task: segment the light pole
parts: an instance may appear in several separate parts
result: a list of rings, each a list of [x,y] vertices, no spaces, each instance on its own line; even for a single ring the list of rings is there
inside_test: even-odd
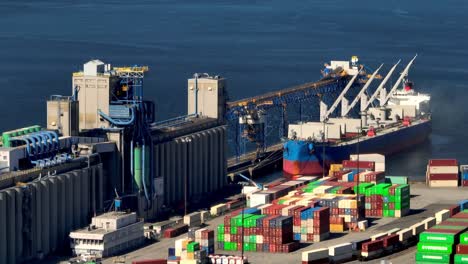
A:
[[[188,183],[189,163],[189,144],[192,140],[192,138],[190,137],[185,137],[180,140],[184,143],[185,143],[186,157],[185,164],[186,172],[185,170],[184,185],[184,215],[187,215],[187,200],[188,192],[187,194],[188,188]]]
[[[322,141],[322,178],[326,177],[325,176],[325,124],[326,120],[324,118],[323,122],[323,126]]]

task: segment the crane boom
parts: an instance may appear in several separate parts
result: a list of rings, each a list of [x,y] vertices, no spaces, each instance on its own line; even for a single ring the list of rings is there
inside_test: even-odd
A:
[[[353,101],[344,112],[342,116],[346,116],[349,112],[356,104],[367,89],[368,88],[375,77],[380,69],[382,68],[383,64],[381,64],[379,68],[377,68],[369,79],[359,93],[355,98]]]
[[[354,75],[347,85],[336,100],[335,101],[331,107],[326,113],[324,117],[324,120],[327,120],[328,116],[334,111],[340,102],[352,85],[357,77],[360,73],[360,71],[355,75]]]
[[[412,64],[416,58],[417,56],[417,54],[416,54],[413,59],[409,62],[404,71],[401,73],[399,78],[392,88],[383,101],[380,102],[380,105],[385,105],[397,88],[400,84],[404,77],[407,76],[409,70]]]
[[[375,91],[363,109],[364,110],[366,110],[369,106],[376,98],[380,91],[384,86],[391,76],[391,75],[396,68],[398,64],[399,64],[401,60],[399,60],[391,69],[388,73],[384,79]]]

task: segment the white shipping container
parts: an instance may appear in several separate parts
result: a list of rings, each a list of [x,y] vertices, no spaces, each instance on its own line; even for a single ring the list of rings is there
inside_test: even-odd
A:
[[[350,243],[343,243],[333,246],[331,246],[327,249],[329,249],[329,256],[336,256],[343,255],[348,253],[352,253],[352,244]]]
[[[429,186],[432,187],[458,187],[458,180],[433,180],[429,181]]]
[[[438,224],[443,221],[449,218],[450,216],[450,211],[446,209],[440,211],[436,213],[435,212],[436,224]]]
[[[425,230],[426,230],[434,226],[435,224],[436,226],[436,218],[434,217],[430,217],[428,218],[423,221],[425,225]]]
[[[371,236],[370,237],[372,241],[378,240],[388,235],[387,234],[386,232],[382,233],[381,233]]]
[[[400,228],[395,228],[393,229],[392,229],[388,231],[387,230],[387,235],[391,235],[395,234],[401,230]]]
[[[420,222],[420,223],[415,224],[410,227],[409,227],[412,231],[412,235],[415,236],[419,235],[421,233],[425,230],[425,224],[424,222]]]
[[[323,259],[328,258],[329,249],[327,248],[321,248],[319,249],[311,250],[302,252],[302,261],[310,261]]]
[[[221,204],[219,204],[211,207],[210,210],[210,214],[216,216],[217,216],[223,213],[227,210],[227,205],[223,203]]]
[[[413,236],[413,230],[409,228],[405,228],[407,229],[400,230],[400,231],[396,233],[399,235],[399,241],[402,242],[406,241]]]
[[[368,225],[368,221],[367,220],[363,220],[358,222],[358,226],[359,230],[362,230],[363,231],[367,229]]]
[[[319,177],[313,176],[303,176],[297,179],[298,180],[305,181],[307,183],[314,181]]]
[[[359,160],[362,161],[371,161],[375,162],[375,171],[385,171],[385,156],[380,154],[360,154],[359,156]],[[354,161],[358,161],[357,160],[358,155],[350,155],[350,160]]]
[[[429,166],[429,174],[457,174],[459,173],[459,169],[458,166]]]
[[[365,161],[380,162],[385,163],[385,156],[381,154],[360,154],[359,156],[359,160],[361,161]],[[354,155],[350,155],[350,160],[355,161],[357,161],[358,155],[356,154],[352,154]]]
[[[260,192],[259,193],[255,193],[251,195],[250,200],[250,206],[253,207],[270,203],[270,200],[271,194]]]

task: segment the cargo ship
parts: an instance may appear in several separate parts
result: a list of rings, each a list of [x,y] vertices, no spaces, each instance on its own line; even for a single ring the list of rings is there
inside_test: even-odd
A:
[[[396,153],[425,141],[431,133],[432,128],[430,108],[430,95],[416,92],[412,82],[408,80],[408,72],[416,57],[416,55],[407,65],[388,93],[385,85],[400,62],[400,61],[393,66],[372,94],[372,96],[368,96],[368,88],[376,77],[382,65],[369,77],[361,83],[365,83],[350,105],[345,95],[354,82],[362,78],[361,69],[353,62],[342,61],[336,62],[332,61],[331,66],[326,65],[328,72],[335,72],[339,68],[348,73],[352,77],[346,86],[330,108],[324,102],[320,102],[320,122],[301,122],[288,125],[288,137],[283,147],[283,172],[294,175],[320,175],[333,163],[338,163],[349,158],[350,154],[363,153],[377,153],[386,155]],[[359,118],[351,118],[347,116],[358,102],[360,102]],[[341,116],[333,118],[330,117],[336,109],[341,104]]]

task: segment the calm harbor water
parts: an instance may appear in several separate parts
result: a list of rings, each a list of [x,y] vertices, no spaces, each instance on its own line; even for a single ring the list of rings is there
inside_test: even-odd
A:
[[[90,1],[46,1],[2,0],[0,4],[0,88],[0,131],[36,124],[46,124],[45,100],[49,94],[71,94],[71,72],[80,69],[87,60],[97,58],[116,65],[129,64],[150,65],[151,71],[145,80],[145,96],[157,102],[157,118],[160,120],[184,114],[186,110],[186,80],[193,72],[207,72],[226,76],[229,80],[229,96],[234,99],[250,96],[318,79],[321,66],[330,59],[347,59],[352,55],[359,55],[362,62],[374,68],[383,62],[388,65],[400,59],[407,61],[417,52],[419,56],[410,74],[420,91],[432,93],[433,135],[428,142],[387,159],[388,174],[397,175],[423,176],[428,157],[457,158],[463,163],[468,163],[468,145],[465,138],[468,130],[468,86],[466,82],[468,71],[468,36],[467,2],[463,0],[431,1],[335,1],[264,1],[230,0]]]

